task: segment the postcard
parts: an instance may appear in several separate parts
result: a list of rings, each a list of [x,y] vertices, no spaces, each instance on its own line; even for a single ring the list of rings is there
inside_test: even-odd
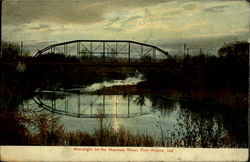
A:
[[[1,2],[2,11],[1,20],[1,96],[0,118],[1,122],[1,161],[8,161],[248,161],[248,109],[249,45],[249,2],[244,0],[214,0],[208,1],[200,0],[56,0],[6,0]]]

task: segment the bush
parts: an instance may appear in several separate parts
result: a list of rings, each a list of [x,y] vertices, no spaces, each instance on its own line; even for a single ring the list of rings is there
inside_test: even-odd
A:
[[[3,41],[2,43],[1,41],[2,51],[2,56],[1,60],[4,62],[17,62],[20,58],[20,47],[19,45],[15,43],[7,42]]]

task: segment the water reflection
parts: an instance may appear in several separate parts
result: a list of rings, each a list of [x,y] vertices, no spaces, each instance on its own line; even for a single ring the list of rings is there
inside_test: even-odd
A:
[[[3,124],[11,127],[1,126],[1,130],[5,132],[5,136],[1,140],[1,144],[30,144],[53,145],[64,145],[64,142],[72,144],[81,143],[87,145],[96,145],[95,141],[91,136],[90,143],[83,143],[88,139],[82,139],[82,142],[67,141],[67,132],[74,132],[78,130],[86,134],[79,133],[79,136],[89,137],[98,130],[102,128],[104,132],[100,133],[106,136],[112,130],[124,133],[123,127],[127,130],[134,134],[146,134],[154,138],[155,142],[151,141],[149,143],[156,146],[203,147],[247,147],[247,110],[231,108],[208,101],[194,101],[170,99],[162,96],[142,95],[93,95],[81,94],[59,93],[37,93],[33,99],[16,97],[2,101],[7,109],[1,109],[2,113],[1,119]],[[76,134],[71,133],[69,138],[75,138]],[[15,137],[13,136],[14,131]]]
[[[145,97],[143,103],[141,102],[138,107],[138,96],[130,95],[97,95],[77,94],[65,95],[61,94],[45,93],[40,93],[35,97],[33,97],[33,101],[30,101],[31,103],[34,102],[36,103],[38,107],[43,108],[49,111],[70,116],[81,118],[98,118],[101,110],[104,118],[126,118],[149,114],[149,108],[143,108],[146,102]]]
[[[152,103],[152,107],[153,111],[160,111],[161,113],[161,115],[165,116],[170,114],[170,113],[174,111],[179,107],[178,100],[174,99],[170,99],[162,96],[149,96],[150,99]]]

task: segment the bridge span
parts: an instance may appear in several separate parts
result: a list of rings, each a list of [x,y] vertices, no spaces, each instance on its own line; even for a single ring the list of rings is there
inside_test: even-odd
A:
[[[126,59],[130,62],[133,59],[142,59],[149,58],[152,60],[162,59],[167,58],[171,58],[171,55],[166,51],[156,46],[144,43],[126,40],[73,40],[75,41],[71,41],[54,44],[50,45],[42,50],[38,50],[34,57],[38,57],[47,53],[59,53],[61,54],[75,56],[80,59],[85,58],[101,57],[103,61],[107,60],[108,59]]]

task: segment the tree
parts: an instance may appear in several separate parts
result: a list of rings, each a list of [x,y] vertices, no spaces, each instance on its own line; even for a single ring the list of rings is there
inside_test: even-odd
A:
[[[2,51],[2,61],[12,62],[16,62],[19,58],[20,51],[20,47],[19,45],[14,43],[8,42],[3,41],[2,43],[1,41]]]
[[[248,55],[249,53],[249,43],[246,41],[236,41],[234,42],[233,42],[225,44],[219,49],[218,54],[219,56],[223,56],[228,57],[233,56]]]

